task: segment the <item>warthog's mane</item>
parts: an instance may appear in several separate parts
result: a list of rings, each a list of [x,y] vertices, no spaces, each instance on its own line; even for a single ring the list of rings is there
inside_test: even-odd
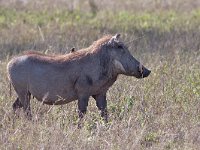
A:
[[[107,35],[101,38],[96,41],[92,42],[94,43],[89,47],[88,46],[88,51],[95,52],[99,52],[97,51],[101,50],[102,46],[103,46],[108,43],[108,42],[112,37],[112,35]]]
[[[35,59],[39,60],[38,59],[45,62],[59,63],[69,61],[78,59],[88,55],[91,55],[99,52],[100,50],[101,52],[102,47],[108,43],[108,41],[113,37],[110,35],[106,35],[96,41],[94,41],[92,45],[91,45],[87,48],[81,49],[76,51],[72,53],[61,55],[51,55],[45,54],[35,51],[25,51],[24,54],[32,57],[33,61]]]

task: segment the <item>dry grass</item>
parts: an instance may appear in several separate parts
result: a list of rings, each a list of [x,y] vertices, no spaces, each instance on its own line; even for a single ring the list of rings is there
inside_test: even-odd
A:
[[[62,25],[62,21],[55,22],[56,18],[53,12],[58,8],[52,8],[53,10],[40,15],[42,22],[38,21],[38,17],[35,11],[40,10],[39,5],[32,5],[25,7],[21,10],[16,9],[17,15],[8,9],[7,16],[13,18],[2,23],[0,13],[0,31],[1,35],[0,40],[0,144],[0,149],[96,149],[154,149],[152,150],[172,149],[197,150],[200,146],[200,51],[200,36],[199,19],[193,19],[193,10],[197,9],[198,5],[191,7],[193,3],[197,4],[200,1],[189,1],[192,3],[187,3],[181,8],[192,12],[187,15],[187,19],[179,13],[171,16],[184,18],[168,24],[163,24],[163,17],[156,19],[156,27],[151,21],[151,16],[157,16],[157,14],[149,13],[150,16],[146,18],[140,16],[141,25],[135,26],[129,17],[130,7],[135,8],[135,4],[130,6],[128,1],[122,6],[119,5],[120,0],[115,3],[115,9],[111,7],[112,0],[107,6],[113,11],[117,8],[128,6],[127,12],[121,14],[121,22],[112,13],[107,15],[103,12],[98,12],[92,11],[93,16],[82,16],[77,12],[72,12],[72,17],[68,15],[61,16],[57,14],[59,19],[66,18],[67,23]],[[22,111],[19,118],[13,115],[11,107],[16,96],[14,92],[11,99],[9,96],[9,86],[6,74],[6,64],[12,56],[26,49],[33,49],[40,50],[50,53],[62,53],[74,46],[78,48],[86,47],[94,40],[106,33],[114,33],[120,32],[125,41],[129,41],[133,39],[144,35],[144,37],[131,43],[129,47],[134,56],[143,62],[146,66],[152,70],[152,74],[146,79],[138,80],[132,77],[121,76],[107,94],[108,98],[109,124],[104,124],[99,116],[94,100],[90,100],[87,114],[85,117],[83,129],[77,129],[77,112],[76,101],[62,106],[53,106],[42,105],[34,99],[30,100],[33,113],[33,121],[29,121],[24,117]],[[9,6],[4,3],[0,8],[18,8],[20,4],[13,3]],[[159,11],[164,14],[170,12],[163,8]],[[192,20],[187,24],[181,24],[189,18]],[[175,12],[181,10],[172,5]],[[84,19],[91,22],[89,25],[85,24]],[[145,6],[148,11],[155,7],[149,5],[149,9]],[[61,1],[58,1],[57,7],[61,7]],[[70,20],[78,15],[80,19]],[[31,15],[22,13],[29,10]],[[147,20],[147,27],[142,25]],[[47,17],[53,15],[52,21]],[[16,19],[17,24],[13,23],[13,19]],[[102,21],[99,25],[98,19]],[[181,2],[176,0],[176,4]],[[104,0],[100,6],[103,6]],[[29,20],[30,15],[33,18]],[[25,22],[21,21],[26,18]]]

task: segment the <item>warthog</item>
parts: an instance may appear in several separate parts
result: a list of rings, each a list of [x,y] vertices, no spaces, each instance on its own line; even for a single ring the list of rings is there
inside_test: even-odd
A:
[[[60,105],[68,103],[75,100],[78,100],[78,113],[80,120],[86,112],[90,95],[96,100],[96,104],[101,113],[101,115],[107,122],[107,106],[106,93],[116,80],[119,74],[123,74],[129,76],[134,76],[137,78],[142,78],[147,77],[151,72],[139,63],[130,53],[127,47],[119,40],[120,34],[116,34],[115,36],[108,35],[96,41],[88,48],[79,50],[69,54],[54,56],[50,56],[32,52],[12,59],[7,66],[9,79],[15,90],[18,96],[13,105],[14,111],[19,108],[23,107],[23,109],[28,116],[31,117],[30,102],[30,96],[32,95],[37,99],[45,104],[54,105]]]

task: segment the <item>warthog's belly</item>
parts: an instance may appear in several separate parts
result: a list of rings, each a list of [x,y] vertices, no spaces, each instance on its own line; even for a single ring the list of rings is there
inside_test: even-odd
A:
[[[68,103],[78,99],[78,98],[74,92],[68,92],[63,94],[57,93],[59,94],[55,94],[52,92],[53,93],[49,92],[48,94],[44,94],[44,95],[37,93],[39,94],[32,92],[31,94],[38,100],[45,104],[52,105],[60,105]]]
[[[43,101],[44,104],[51,105],[61,105],[66,104],[75,100],[59,100],[55,101],[54,102],[52,101]]]

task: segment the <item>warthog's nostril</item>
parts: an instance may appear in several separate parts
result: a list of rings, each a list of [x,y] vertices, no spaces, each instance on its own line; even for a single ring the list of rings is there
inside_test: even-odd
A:
[[[143,75],[142,73],[143,78],[149,76],[149,74],[152,72],[150,70],[146,69],[144,69]]]

